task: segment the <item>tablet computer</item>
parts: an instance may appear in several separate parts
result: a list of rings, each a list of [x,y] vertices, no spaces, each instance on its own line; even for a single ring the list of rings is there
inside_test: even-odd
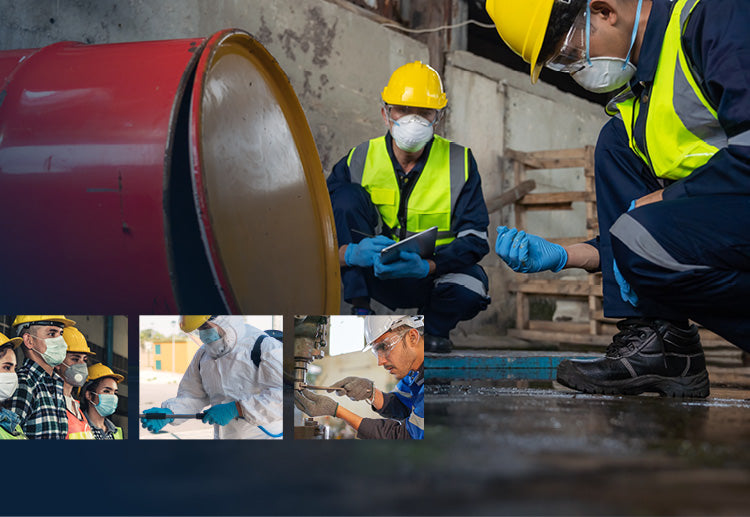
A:
[[[437,237],[438,227],[433,225],[433,227],[413,235],[381,250],[380,257],[381,262],[385,264],[397,261],[400,255],[400,251],[409,251],[417,253],[424,259],[428,259],[434,255],[436,241]]]

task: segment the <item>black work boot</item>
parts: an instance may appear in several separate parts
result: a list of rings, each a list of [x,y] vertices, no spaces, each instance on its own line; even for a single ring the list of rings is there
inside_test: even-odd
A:
[[[616,323],[620,332],[615,335],[603,358],[592,360],[564,360],[557,369],[557,381],[566,386],[587,393],[636,395],[645,392],[654,392],[673,397],[707,397],[709,393],[709,380],[697,327],[693,324],[685,330],[665,320],[638,318],[629,318]]]
[[[425,353],[447,353],[451,352],[453,345],[450,339],[448,338],[436,336],[425,333],[424,338],[424,343]]]

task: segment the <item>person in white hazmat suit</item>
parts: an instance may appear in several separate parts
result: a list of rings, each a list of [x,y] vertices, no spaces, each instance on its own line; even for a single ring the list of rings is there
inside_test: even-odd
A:
[[[180,316],[180,328],[202,344],[194,356],[178,387],[177,396],[163,402],[160,408],[150,408],[143,413],[166,413],[166,419],[142,419],[142,426],[152,432],[159,432],[168,422],[178,425],[186,420],[168,418],[168,414],[185,414],[198,413],[208,406],[202,421],[214,425],[214,439],[269,439],[282,437],[282,410],[283,406],[282,383],[283,344],[259,329],[245,323],[242,316]]]

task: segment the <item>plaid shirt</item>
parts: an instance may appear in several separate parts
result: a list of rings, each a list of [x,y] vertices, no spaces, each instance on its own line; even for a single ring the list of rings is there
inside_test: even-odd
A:
[[[64,382],[57,374],[50,375],[36,362],[26,359],[23,366],[17,370],[18,382],[18,388],[11,400],[10,409],[21,417],[21,428],[29,439],[66,439],[68,428],[66,406],[63,390]]]

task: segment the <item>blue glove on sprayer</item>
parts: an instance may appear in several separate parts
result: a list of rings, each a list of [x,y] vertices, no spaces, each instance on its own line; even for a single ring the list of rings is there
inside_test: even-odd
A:
[[[171,418],[157,419],[149,419],[141,418],[141,426],[153,433],[157,433],[165,426],[175,420]],[[155,407],[143,411],[144,414],[148,413],[175,414],[170,409],[166,408]]]
[[[217,424],[222,426],[226,425],[239,416],[239,413],[235,402],[227,402],[229,403],[217,404],[205,411],[205,415],[202,420],[204,423],[211,424]]]
[[[519,231],[515,228],[510,229],[504,226],[497,227],[498,235],[496,242],[495,250],[499,257],[515,271],[525,273],[533,273],[548,270],[558,272],[566,265],[568,258],[567,252],[562,246],[555,244],[535,235],[527,234],[523,231]]]
[[[395,243],[396,242],[382,235],[380,235],[370,238],[366,238],[358,243],[349,243],[345,251],[345,262],[347,266],[372,267],[375,259],[379,254],[382,249]]]

